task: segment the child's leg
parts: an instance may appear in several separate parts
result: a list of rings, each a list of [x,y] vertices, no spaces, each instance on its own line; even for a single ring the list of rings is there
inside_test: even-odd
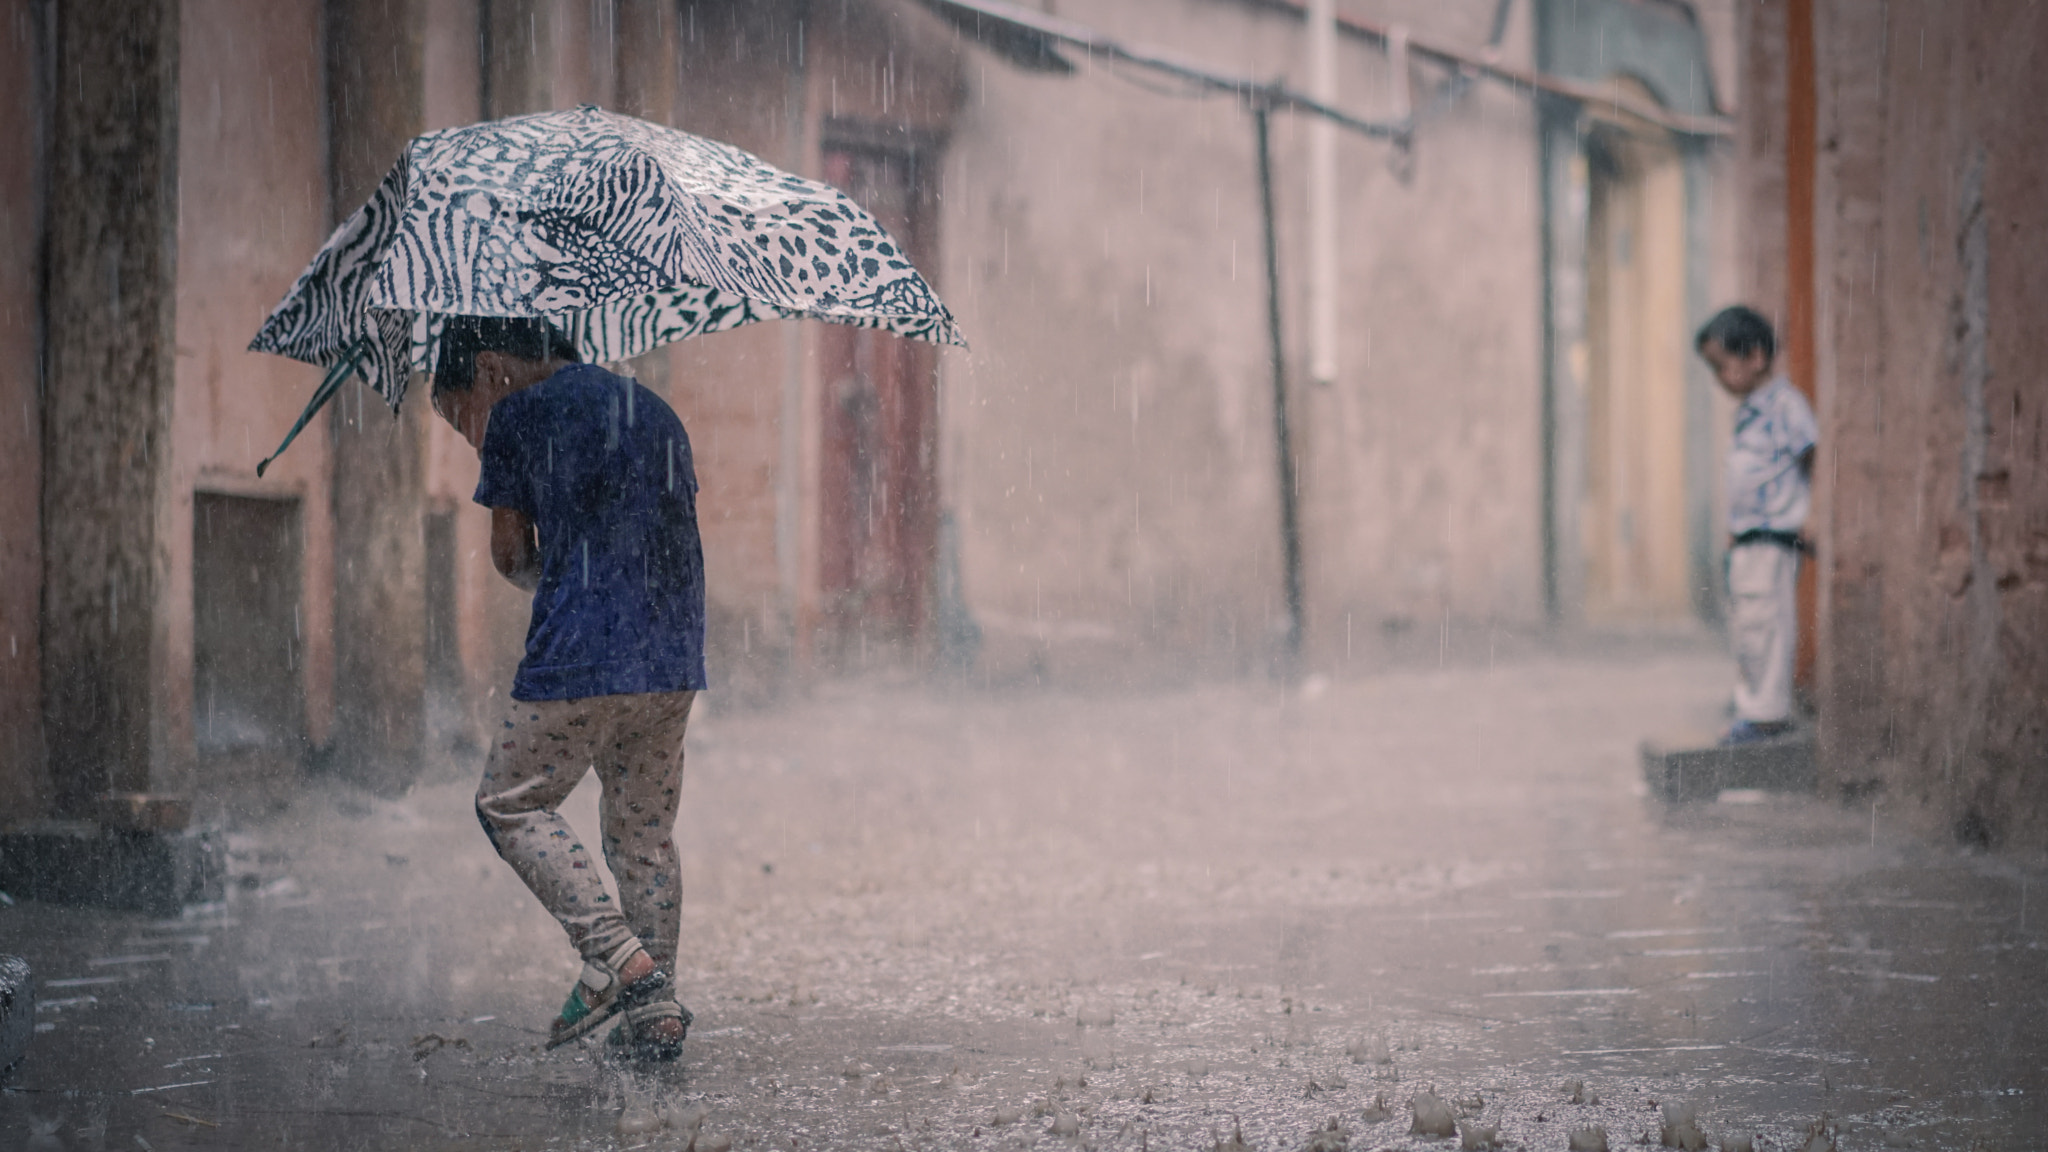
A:
[[[1798,553],[1770,542],[1734,547],[1729,556],[1729,582],[1731,597],[1731,630],[1740,676],[1735,693],[1736,718],[1756,724],[1777,724],[1791,719],[1793,662],[1797,642],[1796,593]]]
[[[607,893],[591,859],[557,809],[596,758],[602,726],[598,712],[606,697],[585,700],[512,702],[497,730],[475,802],[479,820],[495,848],[566,930],[572,942],[586,959],[603,958],[634,935]]]
[[[603,790],[600,805],[605,856],[620,895],[623,914],[657,964],[671,971],[678,944],[680,883],[677,855],[672,837],[684,764],[684,737],[695,693],[684,692],[609,698],[620,707],[607,721],[607,740],[596,761]]]

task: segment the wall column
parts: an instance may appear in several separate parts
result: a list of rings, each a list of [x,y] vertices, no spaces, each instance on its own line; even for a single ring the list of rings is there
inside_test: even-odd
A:
[[[1889,569],[1884,524],[1892,510],[1885,499],[1884,405],[1882,398],[1887,333],[1883,313],[1886,116],[1886,10],[1854,0],[1822,0],[1815,12],[1817,54],[1817,132],[1831,143],[1820,155],[1815,174],[1814,242],[1818,291],[1814,348],[1819,441],[1812,532],[1818,544],[1818,590],[1815,685],[1823,782],[1829,790],[1866,786],[1881,775],[1881,759],[1889,754],[1884,605],[1887,583],[1899,575]]]
[[[46,30],[51,14],[44,0],[9,0],[0,6],[0,106],[19,111],[0,119],[0,811],[19,818],[43,815],[51,797],[44,758],[39,622],[43,556],[41,541],[41,377],[43,365],[42,256],[45,133],[49,84]]]
[[[361,384],[352,383],[337,397],[329,424],[333,445],[332,506],[336,555],[334,764],[344,776],[381,792],[401,792],[416,775],[424,749],[425,660],[424,539],[427,398],[416,388],[398,416]],[[423,125],[424,18],[420,0],[330,0],[327,10],[330,192],[334,217],[342,219],[361,205]]]
[[[168,551],[157,538],[159,503],[169,460],[176,259],[179,4],[174,0],[71,0],[54,6],[56,67],[48,229],[47,383],[43,425],[43,649],[44,717],[56,806],[61,814],[88,815],[95,795],[106,790],[147,791],[150,779],[152,712],[158,701],[151,656]]]
[[[1815,203],[1817,156],[1816,123],[1817,114],[1814,0],[1788,0],[1786,15],[1786,301],[1784,320],[1779,335],[1784,351],[1778,363],[1810,403],[1817,399]],[[1816,636],[1817,588],[1814,564],[1801,565],[1796,594],[1798,631],[1795,661],[1795,683],[1809,691],[1813,686]]]

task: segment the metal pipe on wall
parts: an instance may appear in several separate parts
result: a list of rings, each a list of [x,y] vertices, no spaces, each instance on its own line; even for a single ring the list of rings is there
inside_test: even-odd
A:
[[[1319,116],[1308,124],[1309,324],[1309,365],[1311,381],[1325,385],[1334,383],[1338,369],[1339,286],[1337,124]],[[1308,52],[1309,96],[1324,105],[1336,107],[1338,94],[1334,0],[1310,0],[1308,18]]]
[[[1273,392],[1284,589],[1287,620],[1282,649],[1282,674],[1290,679],[1298,673],[1303,633],[1304,604],[1296,463],[1290,426],[1283,338],[1268,107],[1261,101],[1253,106],[1262,219],[1269,341]]]

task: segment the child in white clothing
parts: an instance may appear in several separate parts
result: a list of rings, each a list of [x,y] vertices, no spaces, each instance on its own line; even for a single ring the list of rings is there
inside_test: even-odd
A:
[[[1736,412],[1727,466],[1730,547],[1728,565],[1732,637],[1740,674],[1734,695],[1735,720],[1722,742],[1730,746],[1776,736],[1792,727],[1792,676],[1797,643],[1796,591],[1800,557],[1809,550],[1804,531],[1811,504],[1811,474],[1818,428],[1810,405],[1784,374],[1774,371],[1775,339],[1770,322],[1749,307],[1733,306],[1714,316],[1698,333],[1695,344],[1725,390],[1742,402]]]

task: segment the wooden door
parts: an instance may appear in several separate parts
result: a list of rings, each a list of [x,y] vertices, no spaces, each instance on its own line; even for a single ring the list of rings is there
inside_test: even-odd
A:
[[[1684,308],[1684,183],[1680,158],[1666,136],[1603,125],[1588,137],[1590,197],[1587,237],[1589,368],[1586,505],[1583,516],[1587,615],[1598,622],[1677,622],[1693,617],[1686,495],[1685,357],[1689,355]]]
[[[917,661],[927,649],[938,518],[936,479],[936,357],[928,345],[869,329],[827,324],[819,334],[823,369],[821,469],[821,585],[823,612],[819,651],[827,665],[846,671]],[[888,229],[921,270],[933,267],[915,157],[882,149],[826,148],[825,179],[853,197]]]

